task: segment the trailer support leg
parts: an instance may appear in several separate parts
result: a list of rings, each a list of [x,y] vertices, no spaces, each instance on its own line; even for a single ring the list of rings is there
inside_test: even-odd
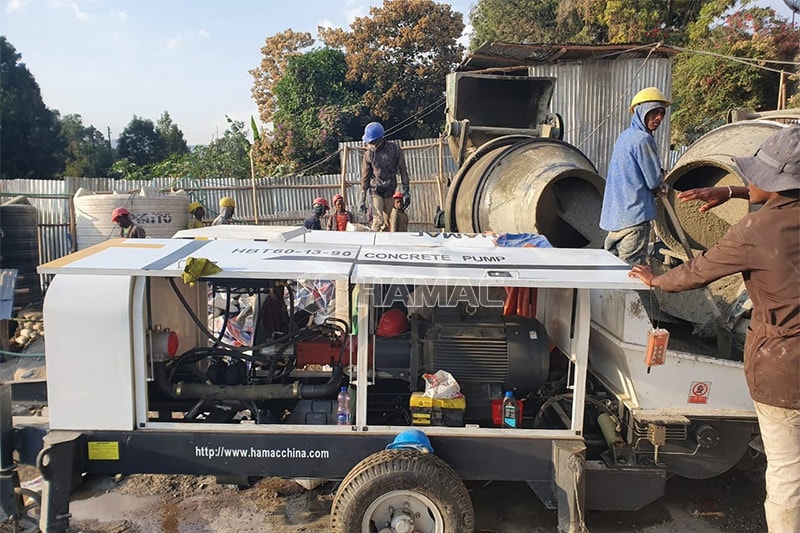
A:
[[[0,384],[0,521],[13,517],[18,517],[21,507],[21,500],[14,490],[20,486],[18,474],[13,458],[14,445],[13,438],[13,418],[11,402],[11,386],[7,384]]]
[[[74,473],[76,466],[79,439],[82,434],[75,432],[66,432],[56,431],[46,435],[44,439],[44,447],[37,458],[37,466],[43,478],[41,512],[39,526],[44,533],[63,533],[67,531],[70,517],[69,508],[70,493],[73,487]]]
[[[584,473],[586,448],[582,442],[574,441],[554,441],[553,446],[554,477],[558,507],[558,533],[583,533],[587,531],[584,522],[585,502],[585,478]]]

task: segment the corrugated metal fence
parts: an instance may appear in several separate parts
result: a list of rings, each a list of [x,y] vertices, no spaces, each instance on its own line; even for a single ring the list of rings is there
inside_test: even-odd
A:
[[[145,181],[129,181],[104,178],[82,178],[68,177],[61,180],[0,180],[0,203],[16,196],[23,196],[38,209],[40,264],[62,257],[73,250],[73,235],[69,232],[74,223],[73,195],[81,188],[95,192],[135,193],[144,188],[166,191],[182,190],[207,207],[209,222],[216,214],[219,198],[230,195],[236,199],[236,218],[244,224],[293,225],[301,224],[310,211],[314,198],[321,196],[328,199],[340,192],[346,197],[349,208],[358,215],[360,191],[360,163],[364,148],[360,141],[340,144],[340,155],[343,169],[339,175],[291,176],[276,178],[261,178],[254,181],[219,178],[201,180],[174,178]],[[409,212],[409,228],[413,230],[432,230],[436,207],[443,205],[447,185],[457,169],[444,139],[425,139],[402,142],[411,184],[412,202]],[[49,277],[42,277],[43,287],[49,282]]]
[[[550,109],[562,116],[565,122],[564,140],[578,148],[594,163],[600,175],[605,177],[615,142],[620,133],[630,125],[629,103],[634,94],[647,86],[656,86],[669,93],[672,84],[671,75],[672,63],[670,58],[650,57],[646,58],[608,58],[530,65],[527,73],[532,76],[553,77],[557,79]],[[663,163],[670,160],[670,116],[668,112],[664,121],[655,136]]]

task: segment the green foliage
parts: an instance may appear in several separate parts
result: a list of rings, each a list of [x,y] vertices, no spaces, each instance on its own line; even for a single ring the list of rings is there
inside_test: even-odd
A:
[[[169,156],[174,154],[178,155],[188,153],[188,147],[182,131],[178,127],[172,120],[168,112],[164,111],[162,115],[159,119],[156,125],[156,131],[163,140],[166,155]]]
[[[65,156],[66,167],[64,172],[65,176],[88,177],[107,177],[110,173],[113,155],[111,149],[102,133],[92,126],[84,127],[80,115],[74,114],[63,117],[60,122],[61,133],[66,143]]]
[[[404,122],[407,126],[397,135],[404,139],[437,136],[441,130],[443,114],[440,109],[431,106],[442,100],[445,76],[459,64],[464,48],[457,42],[464,28],[462,14],[452,11],[450,4],[438,4],[432,0],[384,0],[383,7],[370,7],[370,16],[356,18],[350,26],[350,30],[317,28],[326,45],[344,50],[348,66],[347,81],[364,87],[363,102],[371,116],[365,122],[373,118],[381,120],[387,127]]]
[[[117,150],[120,157],[128,160],[138,166],[144,166],[156,163],[162,160],[166,154],[166,146],[163,138],[156,130],[152,121],[138,117],[134,115],[131,121],[122,132],[118,140]]]
[[[192,151],[171,154],[163,159],[153,163],[141,165],[127,158],[120,159],[112,165],[114,177],[133,180],[158,178],[185,179],[197,179],[223,177],[232,177],[241,179],[250,178],[250,169],[249,154],[250,144],[246,136],[245,124],[226,117],[229,125],[222,137],[214,140],[207,146],[196,146]]]
[[[371,8],[369,17],[356,18],[349,30],[317,28],[327,47],[301,52],[315,43],[309,34],[287,30],[266,39],[261,64],[251,72],[254,78],[253,92],[262,121],[270,126],[260,136],[254,135],[253,157],[258,167],[273,175],[301,170],[313,165],[315,172],[337,172],[338,159],[334,157],[340,141],[360,137],[364,125],[371,120],[380,120],[388,127],[403,123],[401,138],[414,138],[438,135],[441,128],[444,78],[460,61],[464,49],[457,42],[464,28],[461,14],[452,11],[450,5],[437,3],[432,0],[385,0],[382,7]]]
[[[260,164],[273,171],[285,172],[308,166],[338,149],[338,140],[356,135],[360,128],[355,113],[359,106],[360,97],[352,86],[346,80],[347,65],[343,52],[328,47],[289,57],[284,74],[274,88],[278,111],[273,115],[273,128],[258,145],[256,157]],[[338,160],[334,159],[314,169],[319,172],[336,171]]]
[[[581,28],[570,30],[568,22],[562,23],[558,18],[559,0],[522,0],[511,2],[504,0],[480,0],[472,7],[470,18],[473,28],[470,46],[473,50],[484,43],[494,41],[520,43],[553,43],[569,41]]]
[[[258,107],[261,120],[265,123],[270,123],[277,108],[276,98],[273,93],[274,87],[283,76],[285,67],[289,58],[300,53],[300,50],[313,46],[314,40],[308,32],[294,32],[291,28],[265,39],[265,44],[261,49],[262,59],[258,67],[249,72],[255,80],[251,91],[254,100]]]
[[[216,139],[206,147],[198,147],[195,152],[199,158],[205,177],[231,177],[239,179],[245,179],[250,178],[250,160],[249,156],[250,144],[247,138],[245,124],[241,121],[235,121],[226,116],[229,126],[221,138]]]
[[[607,0],[478,0],[470,12],[470,18],[473,28],[470,47],[474,49],[486,42],[495,41],[514,43],[581,43],[590,44],[613,43],[647,43],[663,41],[673,44],[685,44],[688,25],[699,16],[699,9],[707,0]]]
[[[60,131],[57,112],[47,109],[42,99],[39,87],[33,76],[21,60],[21,56],[4,36],[0,36],[0,115],[2,122],[0,129],[0,177],[5,178],[33,178],[48,179],[57,177],[64,171],[64,152],[65,144]]]
[[[187,145],[182,132],[172,120],[169,114],[166,110],[155,125],[151,120],[135,116],[122,132],[118,140],[117,150],[120,157],[125,158],[139,167],[150,165],[161,162],[173,155],[183,155],[189,152]]]
[[[717,21],[722,13],[714,11],[728,7],[723,3],[707,5],[700,20],[690,29],[693,39],[689,46],[694,50],[701,50],[709,53],[684,52],[676,57],[673,75],[673,95],[677,108],[672,117],[672,141],[681,144],[688,144],[712,129],[725,123],[728,111],[735,108],[750,108],[756,110],[776,109],[779,74],[774,68],[766,69],[769,60],[782,61],[793,61],[800,47],[800,36],[785,19],[776,16],[774,10],[756,7],[739,10],[723,18],[721,23],[707,21]],[[734,58],[753,58],[759,61],[747,64]]]
[[[111,169],[112,177],[130,180],[140,180],[149,179],[153,176],[149,175],[145,167],[141,167],[125,157],[114,162]]]

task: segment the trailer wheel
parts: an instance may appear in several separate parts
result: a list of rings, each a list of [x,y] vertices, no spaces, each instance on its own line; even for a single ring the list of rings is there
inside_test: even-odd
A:
[[[452,468],[444,461],[436,456],[409,449],[382,450],[366,458],[356,465],[342,482],[333,501],[331,513],[331,528],[333,533],[368,533],[391,532],[447,533],[451,532],[472,533],[474,529],[474,515],[470,497],[464,484]]]

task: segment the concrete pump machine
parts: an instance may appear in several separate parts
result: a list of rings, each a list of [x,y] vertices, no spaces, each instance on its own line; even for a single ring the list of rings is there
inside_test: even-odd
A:
[[[70,491],[82,474],[152,473],[333,479],[341,481],[331,508],[332,532],[473,532],[473,508],[463,480],[524,480],[547,506],[558,509],[559,531],[582,531],[587,510],[636,510],[661,497],[670,474],[700,479],[721,475],[741,459],[758,430],[740,358],[676,336],[658,367],[645,364],[652,298],[628,273],[628,265],[602,249],[597,223],[604,182],[585,155],[561,139],[562,119],[548,112],[553,79],[453,73],[448,78],[448,136],[460,169],[449,187],[443,233],[319,232],[290,227],[228,226],[182,231],[174,239],[111,240],[40,266],[39,273],[54,274],[43,305],[47,337],[47,420],[11,419],[11,402],[37,396],[31,386],[0,384],[0,500],[6,517],[20,512],[13,456],[40,469],[43,479],[39,525],[47,533],[68,529]],[[742,182],[737,170],[708,151],[666,177],[676,189],[712,183]],[[748,151],[782,124],[757,119],[749,122],[744,136],[728,130]],[[552,246],[515,247],[503,235],[544,235]],[[515,403],[514,421],[504,420],[503,400],[508,393]],[[345,388],[349,416],[342,422],[337,394]],[[665,255],[665,268],[681,260],[680,250]],[[699,249],[708,232],[689,236]],[[518,217],[522,203],[531,217]],[[666,222],[662,234],[677,230]],[[232,326],[248,322],[247,332]]]

